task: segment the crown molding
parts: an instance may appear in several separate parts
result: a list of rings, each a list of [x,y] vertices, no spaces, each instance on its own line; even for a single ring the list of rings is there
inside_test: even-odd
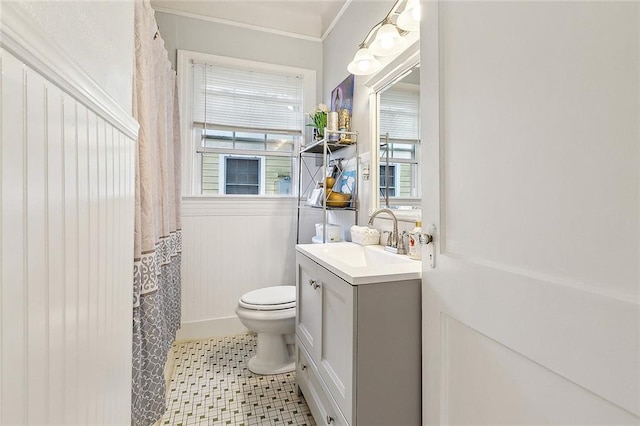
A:
[[[239,22],[230,20],[212,17],[194,13],[181,11],[169,8],[155,7],[152,8],[157,12],[165,13],[195,19],[226,25],[238,27],[272,34],[294,38],[315,42],[322,42],[321,38],[285,31],[249,24]]]
[[[336,25],[352,2],[354,0],[346,0],[345,4],[343,6],[340,10],[327,29],[324,33],[321,38],[321,41],[324,42],[325,40]]]

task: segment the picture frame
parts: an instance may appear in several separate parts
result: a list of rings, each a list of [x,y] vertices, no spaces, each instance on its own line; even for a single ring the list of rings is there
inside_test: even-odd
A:
[[[349,110],[350,117],[352,115],[353,105],[354,83],[354,75],[350,74],[347,78],[340,83],[331,93],[331,111],[339,112],[341,108]]]

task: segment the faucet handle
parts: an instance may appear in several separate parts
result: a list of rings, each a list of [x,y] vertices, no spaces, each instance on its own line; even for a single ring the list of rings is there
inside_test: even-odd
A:
[[[398,232],[390,231],[389,243],[388,245],[393,248],[397,248],[398,246],[399,237]]]
[[[384,242],[384,245],[391,247],[392,245],[392,240],[393,232],[391,231],[382,231],[381,234],[381,240],[385,241]],[[386,238],[385,240],[385,236],[386,234]]]
[[[398,239],[397,248],[397,254],[407,254],[407,251],[405,247],[404,240],[406,233],[406,231],[402,231],[402,232]]]

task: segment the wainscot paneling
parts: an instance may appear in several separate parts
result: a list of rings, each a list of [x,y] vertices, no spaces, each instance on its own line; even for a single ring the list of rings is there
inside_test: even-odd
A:
[[[0,200],[0,425],[53,424],[130,424],[131,345],[135,126],[120,109],[106,114],[97,102],[81,102],[66,89],[47,77],[44,67],[37,70],[16,55],[18,44],[12,44],[12,53],[5,49],[0,51]],[[57,73],[55,80],[60,80],[65,73]]]
[[[296,202],[294,198],[194,197],[183,199],[182,209],[183,217],[182,294],[182,328],[179,332],[178,339],[187,339],[240,333],[245,330],[235,315],[238,299],[246,292],[263,287],[275,285],[295,285]],[[314,221],[309,219],[308,230],[312,229]]]

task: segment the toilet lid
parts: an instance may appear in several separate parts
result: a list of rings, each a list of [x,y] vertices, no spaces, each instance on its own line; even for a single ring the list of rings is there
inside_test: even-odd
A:
[[[252,291],[245,294],[240,298],[239,303],[240,306],[248,309],[267,310],[287,309],[296,306],[296,290],[295,286],[288,286],[276,286],[263,288]]]

